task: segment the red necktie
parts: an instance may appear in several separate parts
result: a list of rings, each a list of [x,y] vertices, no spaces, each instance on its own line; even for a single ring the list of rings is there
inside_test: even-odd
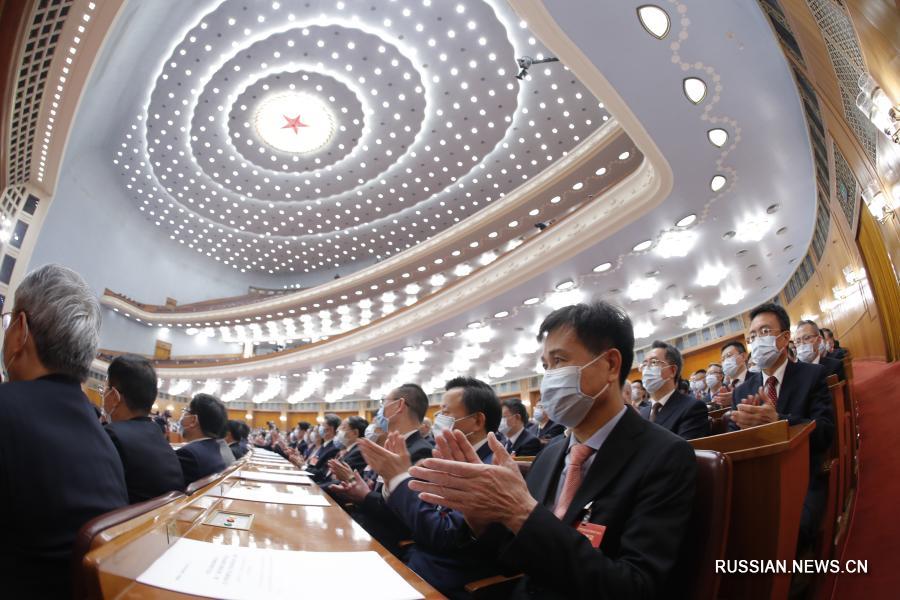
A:
[[[583,479],[582,468],[584,461],[593,454],[594,449],[584,444],[574,444],[570,450],[570,461],[567,468],[565,481],[554,511],[554,513],[560,520],[564,517]]]
[[[765,388],[765,392],[772,406],[776,406],[778,398],[777,394],[777,390],[776,386],[778,381],[775,376],[769,376],[766,381]]]

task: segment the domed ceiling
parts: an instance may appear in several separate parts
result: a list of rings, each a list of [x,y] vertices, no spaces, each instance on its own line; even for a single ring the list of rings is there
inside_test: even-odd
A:
[[[227,0],[203,12],[177,38],[113,160],[136,207],[176,242],[243,272],[306,274],[321,268],[344,274],[407,249],[496,201],[558,160],[610,118],[601,104],[561,63],[535,65],[526,79],[517,78],[517,58],[526,55],[539,60],[549,53],[502,2],[393,1],[389,2],[258,2]]]

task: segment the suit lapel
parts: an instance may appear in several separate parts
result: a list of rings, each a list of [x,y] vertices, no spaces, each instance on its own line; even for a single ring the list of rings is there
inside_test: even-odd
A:
[[[788,410],[792,400],[797,394],[800,384],[800,372],[801,368],[795,363],[788,361],[785,370],[778,396],[777,409],[780,414],[788,414],[793,411]]]
[[[640,434],[642,424],[639,417],[627,410],[599,450],[572,501],[563,520],[564,523],[571,523],[588,502],[599,496],[602,491],[628,463],[639,445],[631,442],[632,438]]]
[[[657,416],[655,423],[663,427],[667,427],[668,423],[673,419],[674,415],[678,412],[680,407],[679,392],[675,390],[666,403],[660,410]]]
[[[539,458],[534,464],[527,479],[528,488],[532,496],[542,504],[547,504],[547,497],[552,484],[556,482],[563,467],[566,453],[569,443],[569,436],[558,436],[558,440],[547,445],[541,453]],[[554,493],[555,497],[555,488],[553,488]]]

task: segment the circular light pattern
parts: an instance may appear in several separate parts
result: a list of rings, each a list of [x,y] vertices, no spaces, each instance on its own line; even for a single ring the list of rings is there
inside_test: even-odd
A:
[[[637,8],[637,11],[640,22],[647,32],[658,39],[663,39],[669,31],[670,27],[670,20],[668,15],[664,10],[657,6],[653,5],[644,5]]]
[[[688,100],[694,104],[698,104],[705,98],[707,87],[704,81],[695,77],[691,77],[683,79],[683,91]]]
[[[715,175],[712,179],[710,183],[710,187],[713,192],[717,192],[721,190],[725,185],[727,181],[723,175]]]
[[[728,134],[726,130],[719,128],[715,128],[708,130],[707,135],[709,140],[714,146],[718,147],[722,147],[726,143],[728,138]]]
[[[275,95],[265,98],[256,112],[254,124],[259,137],[266,143],[276,149],[293,154],[304,154],[318,150],[330,142],[334,134],[335,120],[325,103],[319,98],[311,94],[288,93]]]

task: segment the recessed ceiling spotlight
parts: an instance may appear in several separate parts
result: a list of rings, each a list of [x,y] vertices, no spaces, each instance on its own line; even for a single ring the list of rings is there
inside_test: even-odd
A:
[[[575,286],[575,281],[568,279],[557,284],[554,288],[558,291],[563,291],[571,289]]]
[[[780,205],[776,203],[769,206],[768,206],[766,210],[767,214],[773,214],[777,212],[780,207]]]
[[[668,15],[662,8],[652,5],[644,5],[637,8],[638,17],[641,24],[647,32],[658,39],[662,39],[666,36],[670,29],[670,20]]]
[[[695,222],[697,218],[695,214],[691,214],[686,216],[679,220],[676,224],[677,227],[687,227],[691,225]]]
[[[722,236],[722,238],[726,240],[731,239],[736,235],[735,231],[726,231]]]
[[[628,159],[630,156],[630,152],[626,151],[624,151],[618,155],[618,159],[623,161]]]
[[[688,77],[683,80],[683,89],[686,97],[694,104],[699,104],[705,97],[707,89],[705,82],[701,79],[694,77]]]
[[[529,306],[537,304],[541,301],[539,297],[533,297],[525,300],[523,302],[524,305]]]
[[[606,262],[601,264],[594,267],[593,272],[597,273],[601,273],[606,271],[610,269],[612,265],[611,264],[610,262]]]
[[[445,333],[444,332],[443,337],[450,338],[454,337],[457,335],[456,332],[452,331],[449,331]]]
[[[475,321],[477,322],[470,322],[467,326],[467,328],[472,329],[478,329],[482,327],[483,327],[483,323]]]
[[[501,311],[494,314],[494,318],[504,318],[510,315],[508,311]]]
[[[727,179],[722,175],[715,175],[712,179],[710,183],[710,187],[713,192],[717,192],[721,190],[725,186]]]
[[[724,146],[727,141],[728,137],[728,133],[725,129],[718,128],[708,130],[707,135],[709,140],[714,146],[719,147]]]
[[[641,252],[646,250],[653,245],[653,240],[646,240],[636,244],[633,248],[633,252]]]

